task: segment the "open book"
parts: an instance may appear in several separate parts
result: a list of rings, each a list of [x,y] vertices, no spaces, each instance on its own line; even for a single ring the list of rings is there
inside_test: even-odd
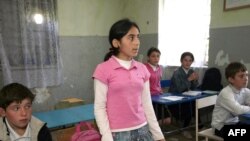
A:
[[[201,94],[203,92],[199,91],[185,91],[187,92],[183,92],[183,95],[196,96]]]
[[[162,99],[167,99],[168,100],[175,101],[183,99],[185,97],[177,96],[164,96],[166,97],[162,97]]]

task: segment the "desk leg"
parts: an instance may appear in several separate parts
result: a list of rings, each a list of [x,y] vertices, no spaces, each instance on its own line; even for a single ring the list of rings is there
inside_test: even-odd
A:
[[[179,124],[181,128],[182,126],[181,123],[182,125],[181,115],[182,117],[181,112],[181,104],[178,104],[179,110],[178,109],[179,115]]]

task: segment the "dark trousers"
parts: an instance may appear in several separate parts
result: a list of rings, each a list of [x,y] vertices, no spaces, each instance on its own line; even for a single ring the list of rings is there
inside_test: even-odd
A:
[[[226,135],[225,131],[224,126],[220,129],[222,130],[219,130],[215,129],[215,135],[219,136],[223,138],[224,138],[225,133]],[[243,122],[239,122],[235,124],[232,125],[248,125],[250,124],[241,123]]]
[[[171,115],[167,106],[160,104],[153,103],[154,110],[157,118],[157,120],[162,120],[160,119],[171,117]]]
[[[192,118],[193,113],[194,115],[195,109],[195,102],[186,102],[184,103],[172,105],[169,106],[169,109],[173,116],[174,117],[178,120],[182,121],[183,122],[182,127],[186,127],[189,126]]]

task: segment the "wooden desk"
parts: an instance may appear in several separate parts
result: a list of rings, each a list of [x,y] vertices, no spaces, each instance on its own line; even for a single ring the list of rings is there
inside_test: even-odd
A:
[[[87,104],[85,105],[77,106],[69,108],[55,110],[43,112],[34,112],[33,115],[34,116],[43,121],[47,123],[47,127],[51,129],[65,126],[70,125],[77,123],[81,121],[86,121],[93,120],[95,119],[94,115],[94,111],[93,104]]]

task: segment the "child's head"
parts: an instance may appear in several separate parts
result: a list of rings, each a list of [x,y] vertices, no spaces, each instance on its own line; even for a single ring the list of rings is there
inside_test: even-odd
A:
[[[246,87],[248,83],[248,73],[247,69],[244,64],[237,62],[233,62],[231,63],[226,67],[225,72],[226,79],[227,79],[229,83],[233,85],[236,89],[240,89]]]
[[[181,62],[182,67],[186,69],[189,69],[194,60],[194,57],[192,53],[190,52],[184,52],[181,56],[180,60]]]
[[[152,47],[148,50],[147,54],[148,58],[148,63],[150,63],[152,65],[157,66],[159,62],[161,53],[159,49],[154,47]]]
[[[133,22],[128,19],[122,19],[113,24],[110,30],[109,35],[109,42],[111,46],[109,53],[105,56],[104,60],[106,61],[107,60],[113,55],[117,56],[117,57],[122,59],[131,58],[136,56],[138,52],[140,43],[139,37],[139,33],[140,31],[138,25],[134,22]]]
[[[26,87],[20,84],[16,83],[12,83],[3,87],[0,92],[0,109],[3,117],[4,116],[5,117],[10,125],[13,129],[21,129],[26,128],[31,118],[32,112],[32,103],[34,99],[35,95]]]

